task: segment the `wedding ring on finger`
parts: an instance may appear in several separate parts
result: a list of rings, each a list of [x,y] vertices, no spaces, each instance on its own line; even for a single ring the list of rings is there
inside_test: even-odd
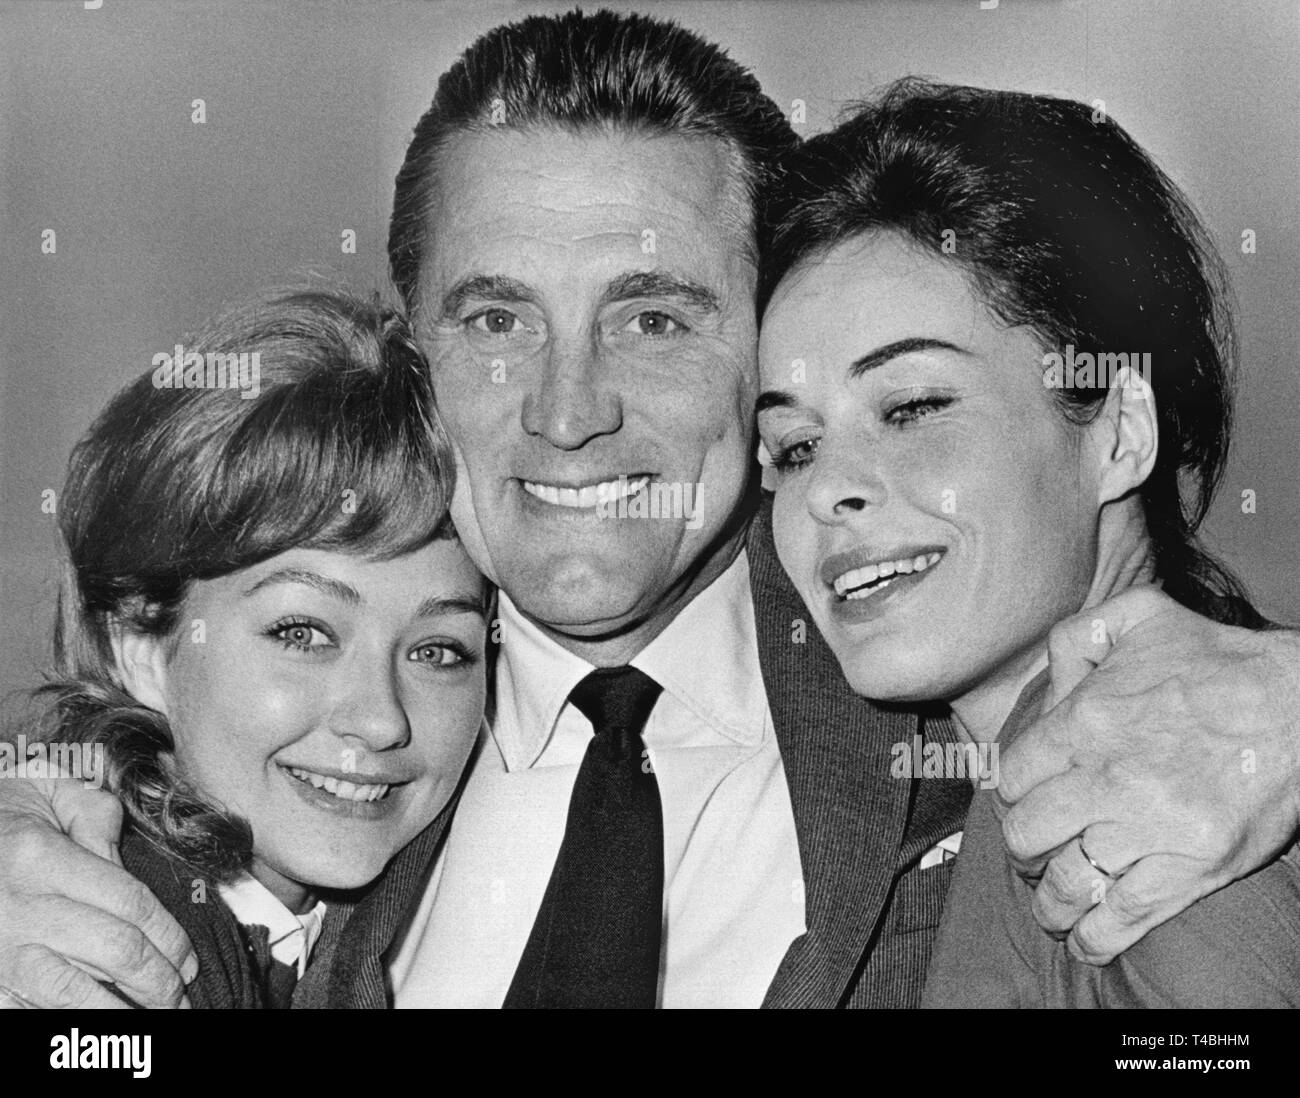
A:
[[[1123,874],[1127,870],[1122,870],[1116,873],[1112,873],[1106,869],[1093,858],[1088,852],[1084,844],[1082,834],[1076,837],[1079,846],[1080,852],[1084,858],[1096,871],[1112,881],[1117,881]]]

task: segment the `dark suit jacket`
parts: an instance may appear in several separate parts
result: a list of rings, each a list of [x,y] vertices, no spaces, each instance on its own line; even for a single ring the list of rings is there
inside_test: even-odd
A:
[[[918,869],[919,858],[936,843],[962,828],[972,791],[967,779],[904,779],[891,776],[892,746],[921,736],[928,741],[951,742],[956,734],[946,714],[879,706],[855,695],[778,561],[772,539],[770,499],[765,501],[749,532],[748,549],[762,672],[789,785],[805,880],[807,933],[791,944],[764,1001],[767,1007],[913,1007],[918,1003],[953,864]],[[793,643],[797,622],[806,622],[806,642]]]
[[[806,886],[806,933],[790,945],[763,1004],[772,1007],[912,1007],[918,1003],[952,864],[919,870],[921,854],[962,827],[972,790],[965,779],[902,779],[891,777],[891,746],[917,736],[948,742],[955,736],[948,718],[879,706],[854,696],[777,559],[772,539],[770,500],[765,499],[750,529],[748,549],[762,672],[789,785]],[[312,968],[326,977],[304,979],[295,1006],[383,1006],[386,982],[380,958],[419,899],[450,815],[450,808],[395,859],[382,881],[351,913],[345,930],[328,918],[320,949],[332,950],[342,934],[350,945],[328,966],[317,953]],[[804,641],[796,642],[799,621]]]

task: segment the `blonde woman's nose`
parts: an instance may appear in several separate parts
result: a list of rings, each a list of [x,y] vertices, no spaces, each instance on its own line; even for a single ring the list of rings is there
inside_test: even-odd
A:
[[[338,694],[330,716],[330,728],[336,735],[360,739],[371,751],[381,751],[405,745],[410,740],[410,725],[402,700],[397,675],[389,662],[380,667],[377,661],[356,661],[348,670],[345,688]]]

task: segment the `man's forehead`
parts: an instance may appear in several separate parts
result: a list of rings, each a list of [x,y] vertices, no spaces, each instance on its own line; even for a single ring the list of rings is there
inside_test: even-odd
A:
[[[704,137],[598,130],[571,131],[537,127],[525,130],[461,134],[440,153],[437,189],[429,208],[429,259],[443,276],[476,255],[483,262],[509,260],[512,251],[545,248],[597,251],[606,247],[642,251],[652,262],[659,250],[749,254],[748,202],[728,147],[720,140]]]

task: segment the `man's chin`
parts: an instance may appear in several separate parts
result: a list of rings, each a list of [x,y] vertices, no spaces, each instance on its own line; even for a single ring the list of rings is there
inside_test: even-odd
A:
[[[636,625],[654,611],[655,599],[646,593],[658,590],[662,584],[659,577],[618,570],[614,567],[599,568],[580,567],[581,562],[571,559],[561,568],[553,571],[530,571],[530,576],[512,584],[507,576],[501,587],[525,616],[543,626],[572,636],[592,638],[616,634]]]

